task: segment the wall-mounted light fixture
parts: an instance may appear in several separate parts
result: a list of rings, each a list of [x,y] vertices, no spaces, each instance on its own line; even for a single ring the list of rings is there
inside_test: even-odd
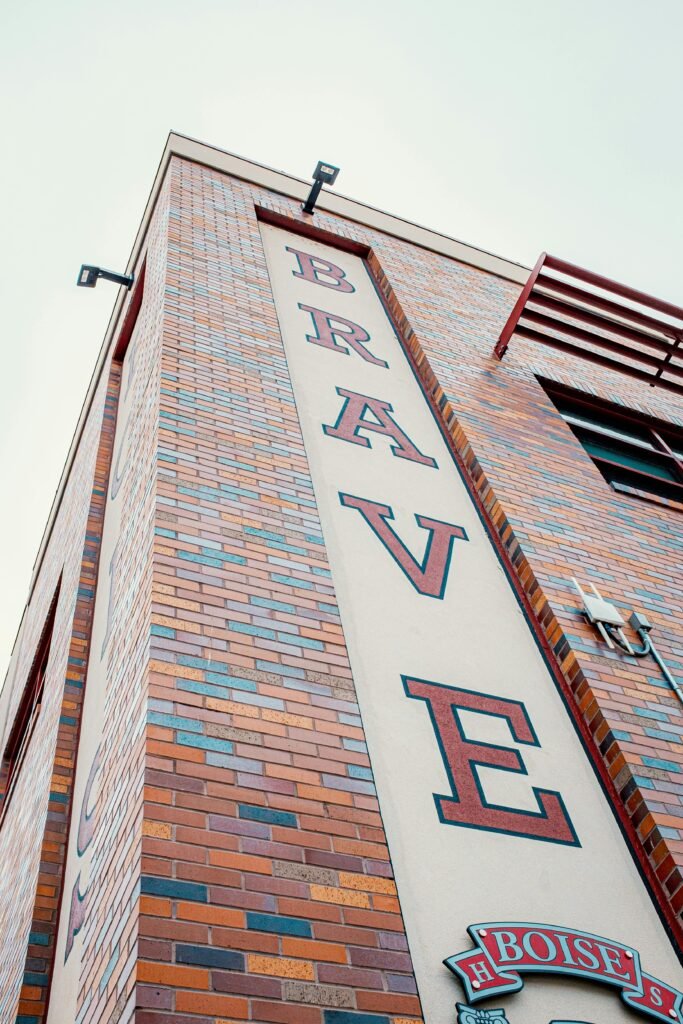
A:
[[[339,173],[339,168],[319,160],[313,174],[313,184],[309,194],[305,202],[302,206],[303,212],[312,214],[323,184],[333,185]]]
[[[572,576],[572,581],[583,603],[582,611],[586,618],[598,631],[609,648],[615,649],[615,645],[625,653],[636,658],[640,658],[651,655],[672,690],[683,704],[683,692],[659,653],[650,634],[653,627],[644,614],[633,610],[629,618],[629,624],[640,639],[642,646],[634,646],[625,636],[622,629],[625,623],[621,615],[615,606],[600,595],[596,587],[591,583],[592,594],[584,592],[577,580]]]
[[[120,274],[95,266],[85,264],[81,266],[77,281],[77,286],[84,287],[94,288],[99,278],[101,278],[125,286],[130,290],[134,282],[134,275]]]

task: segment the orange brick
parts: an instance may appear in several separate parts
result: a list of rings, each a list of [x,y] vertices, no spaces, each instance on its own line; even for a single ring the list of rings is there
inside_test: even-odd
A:
[[[282,940],[282,951],[284,955],[309,959],[317,961],[322,961],[345,964],[347,960],[346,946],[313,940],[293,938],[285,936]]]
[[[211,709],[240,715],[244,717],[253,718],[259,717],[259,713],[258,708],[245,705],[237,704],[231,701],[212,697],[206,697],[206,706]]]
[[[311,885],[310,890],[312,899],[335,904],[350,906],[361,908],[370,908],[370,897],[365,893],[337,888],[329,886]]]
[[[223,1018],[225,1014],[242,1021],[248,1019],[248,1005],[247,1000],[227,995],[218,995],[184,991],[178,991],[175,996],[175,1005],[177,1011]]]
[[[288,959],[284,957],[270,957],[253,954],[249,954],[246,959],[249,972],[272,976],[311,981],[315,980],[314,968],[312,963],[296,959]]]
[[[211,850],[209,853],[209,863],[227,867],[233,867],[241,871],[250,872],[268,875],[272,875],[272,862],[266,858],[259,857],[251,855],[241,854],[223,850]]]
[[[209,971],[201,968],[189,967],[178,965],[156,963],[145,961],[139,961],[137,971],[138,980],[173,987],[190,988],[206,990],[209,986]]]
[[[341,887],[391,895],[396,895],[396,886],[393,880],[381,877],[345,872],[339,872],[339,882]]]
[[[172,834],[172,826],[169,824],[155,821],[145,820],[143,823],[142,831],[144,836],[151,836],[164,839],[170,839]]]
[[[172,909],[171,901],[167,899],[145,895],[140,895],[140,914],[161,917],[171,917]]]
[[[353,798],[349,792],[337,791],[323,787],[307,785],[298,785],[297,792],[300,797],[304,799],[311,799],[327,803],[338,804],[348,806],[353,805]]]

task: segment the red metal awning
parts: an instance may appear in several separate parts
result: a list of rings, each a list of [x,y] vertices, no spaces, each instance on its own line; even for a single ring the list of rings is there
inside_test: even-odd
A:
[[[557,349],[664,388],[683,394],[683,309],[542,252],[517,301],[494,349],[495,356],[502,358],[513,335]]]

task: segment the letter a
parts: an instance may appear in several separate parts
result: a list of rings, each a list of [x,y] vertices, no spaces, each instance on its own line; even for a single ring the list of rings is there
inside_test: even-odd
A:
[[[435,520],[422,515],[414,515],[418,525],[428,530],[429,534],[422,562],[418,562],[386,521],[395,519],[391,506],[340,492],[340,502],[345,507],[357,509],[414,587],[422,595],[443,600],[454,539],[469,540],[463,527]]]
[[[394,456],[431,467],[437,467],[436,462],[433,458],[423,455],[399,426],[392,417],[393,407],[389,402],[369,397],[337,386],[336,392],[346,400],[334,426],[324,425],[323,432],[328,436],[366,447],[371,447],[370,441],[359,433],[362,429],[392,438],[391,451]],[[365,419],[366,413],[370,413],[377,422]]]

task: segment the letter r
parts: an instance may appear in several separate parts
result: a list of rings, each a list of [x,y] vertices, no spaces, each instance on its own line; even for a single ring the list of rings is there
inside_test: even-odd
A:
[[[298,302],[298,308],[311,315],[315,334],[306,334],[306,340],[310,343],[344,354],[349,354],[351,349],[365,361],[384,368],[388,368],[388,363],[374,355],[366,347],[367,343],[371,340],[368,332],[360,325],[345,318]]]

